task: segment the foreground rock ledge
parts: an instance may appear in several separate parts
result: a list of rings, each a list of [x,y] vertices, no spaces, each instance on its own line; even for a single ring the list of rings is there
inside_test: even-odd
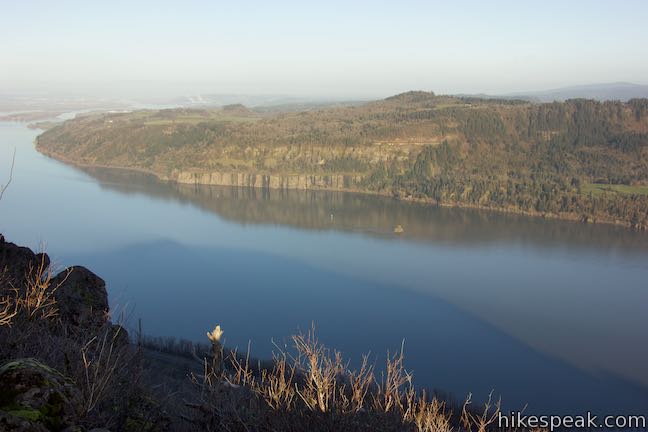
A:
[[[18,359],[7,363],[0,368],[0,430],[60,430],[73,425],[79,414],[76,407],[80,405],[81,393],[74,383],[57,371],[34,359]]]

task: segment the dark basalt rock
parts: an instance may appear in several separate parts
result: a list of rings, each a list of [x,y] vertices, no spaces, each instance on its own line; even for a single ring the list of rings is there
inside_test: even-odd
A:
[[[50,432],[43,424],[33,422],[28,419],[4,412],[0,410],[0,431],[7,432]]]
[[[57,303],[58,315],[64,324],[83,328],[88,331],[95,331],[108,323],[108,315],[109,307],[105,281],[87,268],[80,266],[75,266],[67,269],[52,278],[49,285],[55,290],[54,296]],[[6,242],[4,236],[0,236],[0,294],[11,293],[11,289],[23,290],[29,280],[38,277],[39,271],[42,276],[50,264],[50,259],[46,253],[35,253],[27,247],[22,247],[10,242]]]
[[[29,277],[34,277],[38,268],[47,269],[50,264],[50,259],[48,255],[44,253],[35,253],[27,247],[20,247],[13,243],[5,241],[4,236],[0,235],[0,288],[7,288],[11,287],[18,288],[24,287]]]
[[[51,280],[52,286],[56,287],[55,297],[59,311],[59,316],[63,323],[84,328],[88,330],[93,330],[101,327],[107,323],[109,318],[108,314],[109,308],[107,292],[104,280],[83,266],[73,266],[60,273]]]

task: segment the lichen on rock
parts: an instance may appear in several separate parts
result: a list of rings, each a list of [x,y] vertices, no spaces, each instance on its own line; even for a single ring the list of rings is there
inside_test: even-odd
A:
[[[35,359],[28,358],[13,360],[0,367],[0,424],[11,430],[10,425],[15,430],[38,430],[41,425],[49,430],[60,430],[75,424],[80,414],[79,410],[81,397],[81,393],[73,381],[63,375],[59,372]],[[28,425],[34,425],[32,429],[24,428]]]

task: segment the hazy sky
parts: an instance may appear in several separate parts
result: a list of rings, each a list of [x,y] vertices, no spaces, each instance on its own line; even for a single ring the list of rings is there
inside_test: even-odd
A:
[[[129,1],[0,0],[0,92],[73,90],[104,95],[138,93],[190,94],[203,92],[349,96],[383,96],[411,89],[422,89],[445,93],[470,92],[498,93],[601,82],[624,81],[648,84],[648,0],[568,1],[406,1],[305,1],[190,1],[133,0]]]

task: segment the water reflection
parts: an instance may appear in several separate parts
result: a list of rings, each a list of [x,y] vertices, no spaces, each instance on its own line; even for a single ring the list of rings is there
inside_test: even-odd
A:
[[[386,238],[395,237],[394,228],[398,225],[404,226],[404,233],[396,235],[411,241],[464,245],[475,245],[493,243],[512,243],[529,244],[535,247],[557,247],[595,249],[599,251],[648,251],[648,234],[633,231],[614,225],[591,225],[473,209],[441,208],[423,204],[402,202],[386,197],[341,192],[289,190],[175,184],[161,182],[151,175],[131,171],[99,168],[81,168],[106,188],[128,194],[138,193],[192,204],[232,221],[245,224],[276,224],[311,230],[336,230],[360,232]]]

